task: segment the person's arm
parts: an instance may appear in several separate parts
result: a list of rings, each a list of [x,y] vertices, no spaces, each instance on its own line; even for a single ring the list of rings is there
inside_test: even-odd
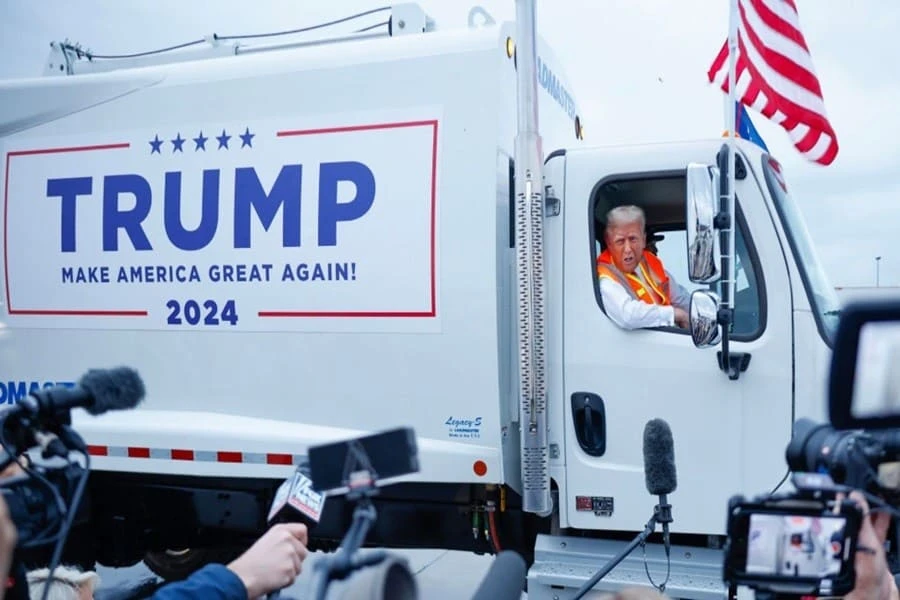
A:
[[[152,600],[191,600],[200,598],[214,600],[247,600],[249,596],[247,588],[236,573],[223,565],[213,563],[205,566],[191,574],[188,578],[182,581],[167,584],[157,590],[152,596]]]
[[[308,534],[306,526],[300,523],[286,523],[273,526],[239,557],[226,566],[219,564],[210,564],[195,572],[186,580],[165,585],[154,594],[151,600],[184,600],[198,598],[217,600],[241,600],[254,599],[292,585],[301,571],[303,562],[308,555]]]
[[[671,300],[671,304],[676,307],[688,312],[690,303],[690,292],[675,279],[672,274],[666,271],[669,279],[669,283]]]
[[[673,306],[665,306],[649,304],[633,299],[622,286],[609,278],[603,277],[600,281],[600,287],[604,310],[609,318],[620,327],[624,329],[632,329],[669,326],[675,326],[674,311]]]

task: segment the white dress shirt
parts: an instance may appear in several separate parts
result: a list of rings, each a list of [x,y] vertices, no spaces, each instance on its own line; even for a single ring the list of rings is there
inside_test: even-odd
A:
[[[670,273],[666,271],[670,282],[671,306],[649,304],[633,298],[625,288],[618,282],[606,277],[600,278],[600,288],[603,307],[608,317],[619,326],[625,329],[647,328],[668,326],[675,327],[674,307],[679,307],[687,311],[689,306],[689,295],[686,289],[676,282]]]

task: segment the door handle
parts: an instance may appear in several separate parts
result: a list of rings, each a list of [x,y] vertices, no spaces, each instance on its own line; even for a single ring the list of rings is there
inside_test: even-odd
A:
[[[606,453],[606,422],[605,405],[601,397],[596,394],[585,392],[576,392],[571,396],[573,422],[577,440],[583,451],[591,456],[599,457]]]

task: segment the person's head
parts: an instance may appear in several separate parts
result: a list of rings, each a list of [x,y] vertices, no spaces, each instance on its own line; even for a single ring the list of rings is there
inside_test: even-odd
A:
[[[100,582],[99,575],[93,571],[81,571],[72,567],[59,566],[54,571],[47,600],[92,600],[94,593]],[[49,578],[49,569],[43,568],[27,572],[27,578],[30,600],[40,600],[43,596],[44,590]]]
[[[642,258],[646,243],[644,212],[638,207],[631,204],[614,208],[607,213],[604,240],[606,247],[610,253],[614,264],[620,271],[627,273],[633,272]]]

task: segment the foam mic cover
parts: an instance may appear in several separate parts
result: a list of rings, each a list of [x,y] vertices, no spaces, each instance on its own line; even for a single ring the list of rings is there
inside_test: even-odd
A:
[[[674,445],[671,430],[668,424],[663,419],[653,419],[645,425],[643,440],[643,451],[646,486],[651,495],[660,495],[673,493],[677,487],[677,480],[674,453]]]
[[[127,367],[119,367],[112,369],[92,369],[83,375],[77,385],[70,387],[62,385],[33,391],[13,409],[14,413],[35,416],[53,415],[76,408],[83,408],[92,415],[98,415],[108,411],[134,408],[145,396],[145,385],[135,370]]]
[[[143,382],[135,370],[127,367],[119,367],[105,370],[92,369],[83,375],[79,382],[79,386],[85,390],[94,400],[85,406],[85,410],[91,414],[96,415],[101,414],[109,410],[129,409],[135,407],[143,398],[145,394],[145,388]]]
[[[306,475],[302,466],[298,466],[293,475],[284,481],[276,493],[266,521],[270,524],[281,522],[303,522],[309,529],[320,521],[325,498],[324,494],[317,492],[313,488],[311,479]]]
[[[522,596],[526,575],[526,563],[516,552],[507,550],[499,553],[494,560],[471,600],[519,600]]]

